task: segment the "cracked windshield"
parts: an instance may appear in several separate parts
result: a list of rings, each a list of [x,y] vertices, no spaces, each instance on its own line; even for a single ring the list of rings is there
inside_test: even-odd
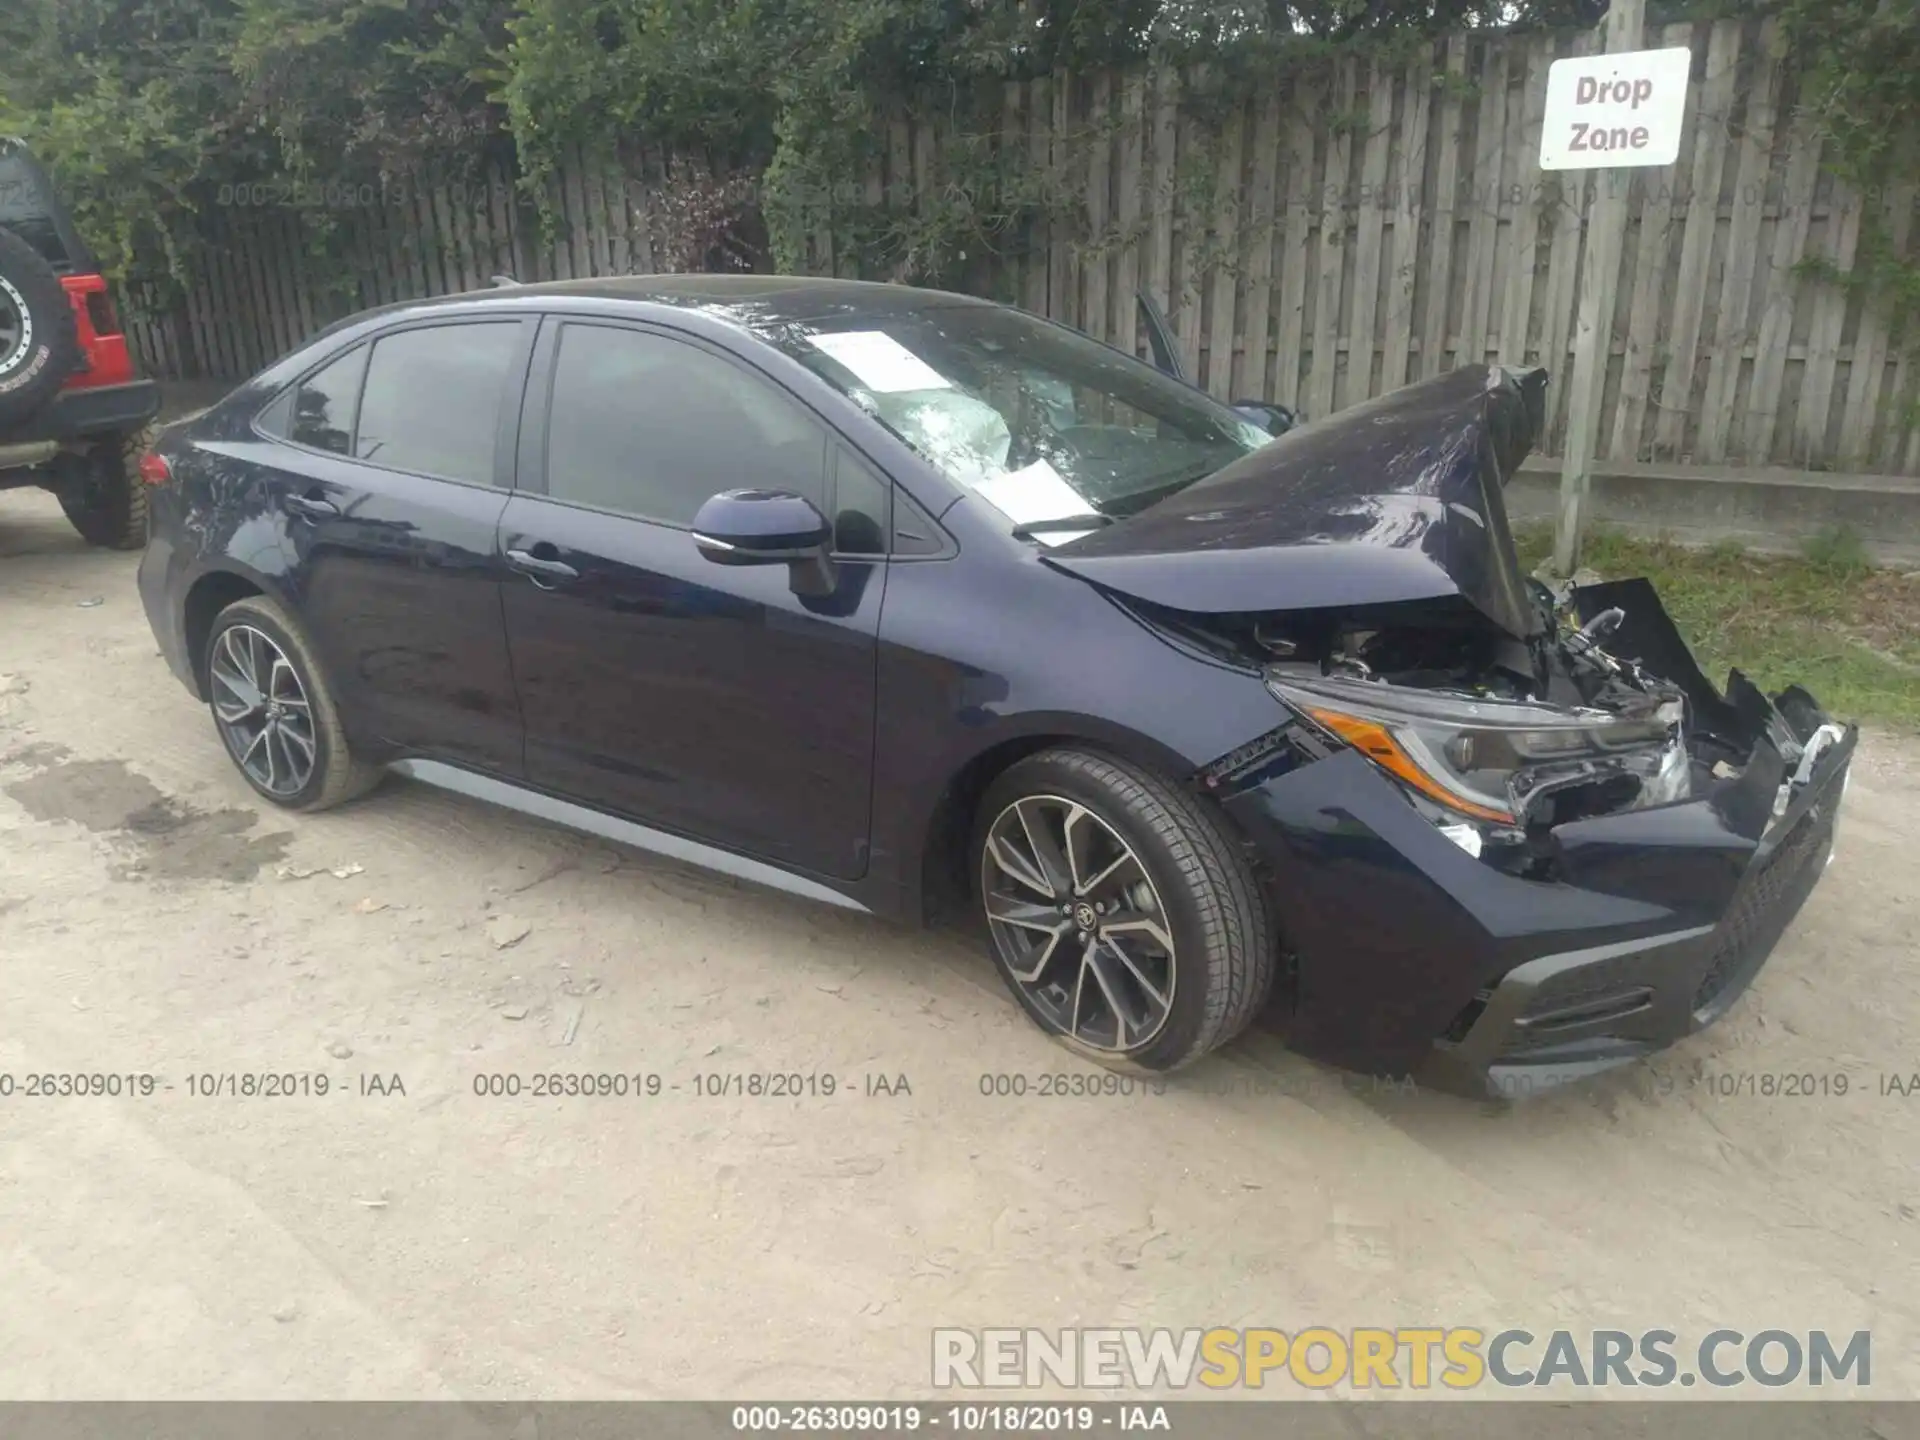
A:
[[[1269,441],[1268,432],[1233,411],[1098,342],[1017,311],[959,306],[931,308],[882,320],[863,315],[853,329],[806,329],[782,347],[864,407],[949,476],[979,494],[1037,540],[1056,545],[1153,504]]]

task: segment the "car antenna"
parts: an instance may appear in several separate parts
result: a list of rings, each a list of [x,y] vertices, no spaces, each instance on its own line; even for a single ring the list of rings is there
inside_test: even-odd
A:
[[[491,283],[494,288],[517,287],[520,283],[510,274],[496,274],[491,277]]]

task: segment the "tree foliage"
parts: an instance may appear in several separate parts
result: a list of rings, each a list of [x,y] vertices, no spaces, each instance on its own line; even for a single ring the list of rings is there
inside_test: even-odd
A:
[[[1920,0],[1787,0],[1781,15],[1788,41],[1807,58],[1810,67],[1802,81],[1802,103],[1822,137],[1824,163],[1865,197],[1867,205],[1853,263],[1843,271],[1829,265],[1831,277],[1879,301],[1906,343],[1912,343],[1911,323],[1920,313],[1920,270],[1890,225],[1884,203],[1888,195],[1903,196],[1911,220],[1912,187],[1920,176]]]
[[[510,151],[533,189],[568,151],[633,141],[698,159],[689,207],[708,217],[761,208],[778,262],[795,266],[807,238],[826,232],[876,274],[953,279],[1055,200],[1045,171],[1008,165],[990,139],[1001,120],[1001,82],[1154,60],[1207,61],[1217,85],[1271,86],[1277,69],[1322,58],[1330,48],[1418,43],[1435,32],[1493,25],[1592,25],[1604,0],[269,0],[7,0],[0,7],[0,131],[24,132],[55,168],[89,232],[116,267],[169,265],[223,187],[260,180],[345,185],[455,168]],[[1913,175],[1920,155],[1920,0],[1771,0],[1809,69],[1803,93],[1829,138],[1828,157],[1847,179],[1869,191]],[[856,182],[871,172],[891,115],[937,107],[946,122],[940,192],[907,212],[865,204]],[[1920,286],[1883,231],[1864,232],[1854,280],[1914,301]],[[1718,14],[1759,10],[1763,0],[1698,0]]]

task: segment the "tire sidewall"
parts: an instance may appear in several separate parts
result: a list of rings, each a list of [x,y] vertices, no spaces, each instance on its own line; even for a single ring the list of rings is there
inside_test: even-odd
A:
[[[1075,1054],[1110,1069],[1143,1074],[1161,1074],[1189,1058],[1205,1023],[1211,972],[1202,959],[1204,926],[1194,893],[1172,861],[1159,837],[1141,818],[1102,787],[1069,766],[1047,757],[1017,764],[990,786],[979,808],[970,847],[970,881],[978,923],[985,931],[996,968],[1026,1014],[1058,1043]],[[1122,837],[1142,863],[1167,915],[1175,948],[1174,995],[1171,1013],[1159,1032],[1139,1050],[1121,1054],[1095,1049],[1061,1032],[1055,1023],[1035,1005],[1011,973],[984,915],[984,841],[994,820],[1017,798],[1053,794],[1084,806]]]
[[[208,701],[208,713],[222,748],[243,780],[264,799],[278,807],[301,811],[325,793],[332,767],[341,762],[341,737],[335,733],[332,706],[322,703],[323,683],[309,656],[305,644],[271,608],[253,599],[242,599],[219,612],[209,633],[200,676]],[[212,660],[222,634],[240,624],[251,627],[267,635],[288,659],[306,696],[315,739],[315,763],[306,785],[291,795],[275,795],[264,788],[241,765],[213,708],[211,672]]]
[[[22,342],[7,354],[0,354],[0,394],[6,394],[25,385],[51,358],[51,349],[44,339],[44,326],[37,308],[9,275],[0,271],[0,304],[21,315],[23,327]]]
[[[89,545],[126,551],[143,547],[149,537],[147,494],[137,469],[139,454],[154,437],[150,428],[129,434],[113,436],[94,444],[82,455],[60,457],[73,463],[66,467],[55,493],[70,523]]]
[[[19,305],[32,332],[27,344],[10,357],[0,375],[0,425],[21,422],[38,410],[79,366],[81,355],[71,303],[55,269],[15,233],[0,229],[0,279],[5,279],[7,303]]]

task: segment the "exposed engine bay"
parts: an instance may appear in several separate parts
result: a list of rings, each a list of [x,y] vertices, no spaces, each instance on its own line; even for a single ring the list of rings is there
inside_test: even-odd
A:
[[[1783,814],[1795,787],[1808,781],[1819,752],[1846,733],[1797,688],[1770,701],[1735,671],[1725,697],[1705,681],[1645,581],[1558,591],[1530,579],[1529,595],[1542,621],[1528,637],[1511,634],[1469,603],[1448,599],[1282,613],[1199,615],[1157,611],[1145,619],[1231,663],[1258,665],[1272,693],[1326,734],[1361,751],[1400,781],[1410,800],[1465,850],[1520,870],[1531,869],[1550,830],[1565,823],[1704,797],[1741,779],[1759,746],[1769,747],[1787,771],[1773,808]]]

